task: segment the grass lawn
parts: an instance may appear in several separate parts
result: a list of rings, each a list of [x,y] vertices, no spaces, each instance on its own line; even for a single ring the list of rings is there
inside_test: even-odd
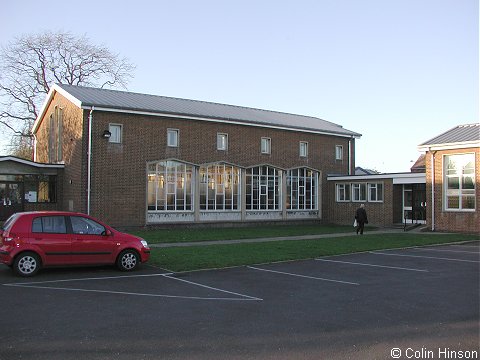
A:
[[[194,229],[169,229],[132,231],[131,233],[143,238],[152,244],[159,243],[190,242],[240,239],[245,239],[269,237],[287,236],[312,235],[336,233],[349,232],[354,232],[353,226],[327,225],[278,225],[276,226],[236,227],[234,228],[216,228]],[[366,230],[372,230],[372,227],[367,227]]]
[[[159,248],[152,248],[149,264],[174,272],[227,267],[292,260],[309,259],[329,255],[334,255],[373,250],[398,248],[421,245],[437,244],[480,239],[477,235],[416,233],[397,233],[395,234],[370,234],[362,236],[352,236],[314,240],[299,240],[221,245]]]

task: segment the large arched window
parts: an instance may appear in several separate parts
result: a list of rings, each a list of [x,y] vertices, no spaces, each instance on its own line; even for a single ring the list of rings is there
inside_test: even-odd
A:
[[[200,167],[199,171],[200,191],[200,210],[219,210],[223,211],[234,210],[240,210],[240,169],[231,165],[223,164],[213,164]]]
[[[317,210],[318,208],[317,202],[318,186],[318,172],[305,168],[300,168],[298,169],[294,169],[287,171],[287,210]]]
[[[175,161],[161,161],[148,164],[148,210],[163,211],[193,211],[193,191],[194,187],[193,178],[193,166],[191,165]]]
[[[281,209],[281,172],[275,168],[268,166],[260,166],[258,167],[250,168],[246,170],[246,210],[277,210]]]

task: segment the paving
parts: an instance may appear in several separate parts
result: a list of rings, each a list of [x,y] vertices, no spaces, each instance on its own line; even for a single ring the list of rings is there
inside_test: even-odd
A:
[[[480,241],[466,243],[369,252],[297,261],[175,274],[147,265],[133,273],[120,273],[112,267],[63,269],[45,269],[32,279],[17,278],[8,267],[0,265],[0,299],[3,309],[0,322],[0,360],[12,360],[30,358],[40,360],[114,359],[118,360],[145,359],[260,359],[275,360],[428,358],[435,359],[460,358],[479,358]]]
[[[310,240],[326,238],[332,238],[350,236],[362,236],[356,234],[354,229],[352,232],[309,235],[290,236],[261,238],[243,239],[221,240],[190,242],[163,243],[149,244],[150,247],[158,248],[175,247],[205,246],[211,245],[226,244],[251,243],[264,242],[271,242],[289,240]],[[384,229],[370,232],[372,234],[383,234],[402,233],[405,231],[398,229]]]

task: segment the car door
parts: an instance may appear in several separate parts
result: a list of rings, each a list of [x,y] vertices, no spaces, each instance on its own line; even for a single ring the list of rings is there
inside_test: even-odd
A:
[[[107,232],[105,227],[97,222],[89,218],[80,216],[69,216],[72,232],[72,262],[76,264],[102,264],[113,263],[115,260],[115,255],[114,251],[116,246],[112,236],[107,236]]]
[[[65,216],[55,216],[41,216],[32,219],[32,242],[40,251],[44,257],[44,265],[60,265],[69,264],[71,260],[71,240],[70,236],[67,232],[66,220]]]

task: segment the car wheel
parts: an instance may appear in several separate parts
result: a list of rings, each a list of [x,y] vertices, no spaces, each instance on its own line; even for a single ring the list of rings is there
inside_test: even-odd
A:
[[[25,277],[34,276],[39,270],[41,266],[41,262],[39,256],[32,252],[27,252],[19,254],[15,259],[13,269],[19,276]]]
[[[139,257],[136,251],[134,250],[128,249],[121,252],[117,260],[117,264],[118,268],[122,271],[131,271],[137,268],[139,264]]]

